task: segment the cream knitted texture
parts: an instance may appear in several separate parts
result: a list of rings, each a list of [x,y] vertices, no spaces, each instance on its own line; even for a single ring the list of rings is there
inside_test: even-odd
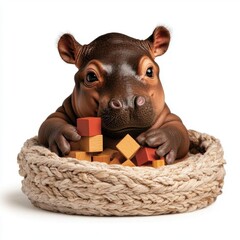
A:
[[[189,129],[189,134],[192,145],[188,158],[171,165],[167,165],[158,169],[150,167],[129,167],[118,165],[108,165],[104,163],[83,161],[79,161],[73,158],[62,158],[53,153],[48,149],[38,144],[37,136],[26,141],[18,156],[19,171],[20,175],[24,177],[22,181],[22,190],[26,194],[33,205],[46,210],[71,214],[106,216],[155,215],[193,211],[207,206],[216,200],[217,196],[221,193],[225,172],[224,167],[223,150],[219,140],[207,134],[200,133]],[[203,154],[197,151],[204,148],[206,150]]]

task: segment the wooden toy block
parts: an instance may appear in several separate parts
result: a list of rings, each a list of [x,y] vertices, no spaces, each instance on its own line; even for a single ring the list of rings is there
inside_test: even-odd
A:
[[[102,162],[104,162],[108,164],[110,163],[110,155],[95,155],[97,156],[93,156],[93,161]]]
[[[79,142],[79,150],[85,151],[88,152],[102,152],[103,150],[103,135],[95,135],[97,136],[87,137],[81,137],[80,141]]]
[[[136,165],[129,159],[126,160],[126,161],[122,163],[122,166],[128,166],[133,167]]]
[[[92,136],[101,135],[101,118],[99,117],[87,117],[85,118],[78,118],[77,121],[77,130],[80,136]]]
[[[163,156],[161,159],[155,160],[152,161],[152,167],[157,168],[161,167],[165,165],[165,161]]]
[[[126,158],[127,159],[131,159],[133,157],[140,147],[140,146],[128,133],[116,146],[116,147]]]
[[[84,160],[91,161],[91,155],[86,152],[82,151],[70,151],[70,154],[69,152],[68,157],[76,158],[76,159],[80,160]]]
[[[109,164],[121,164],[120,160],[117,158],[113,158],[113,160],[111,160]]]
[[[113,158],[119,153],[118,150],[107,148],[105,148],[102,152],[97,155],[109,155],[111,160]]]
[[[158,158],[158,157],[155,152],[156,150],[157,149],[146,147],[141,147],[138,151],[135,156],[137,163],[138,166],[140,166],[148,162],[149,161],[157,160]]]
[[[117,151],[117,152],[113,154],[113,159],[116,158],[120,161],[120,163],[124,162],[126,159],[122,154],[121,152]]]

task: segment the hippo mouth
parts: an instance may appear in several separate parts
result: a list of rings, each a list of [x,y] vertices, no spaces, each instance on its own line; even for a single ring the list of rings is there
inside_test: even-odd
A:
[[[127,128],[113,129],[112,130],[104,128],[101,130],[103,130],[103,134],[109,136],[109,137],[119,139],[117,138],[122,138],[126,135],[128,134],[135,138],[136,137],[140,134],[148,129],[150,127],[125,127]]]

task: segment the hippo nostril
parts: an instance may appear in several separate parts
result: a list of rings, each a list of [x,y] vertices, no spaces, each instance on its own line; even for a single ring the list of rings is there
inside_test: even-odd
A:
[[[123,106],[121,101],[117,99],[113,99],[109,102],[109,106],[113,109],[121,109]]]
[[[135,100],[135,102],[137,106],[141,106],[145,104],[146,100],[143,96],[137,96]]]

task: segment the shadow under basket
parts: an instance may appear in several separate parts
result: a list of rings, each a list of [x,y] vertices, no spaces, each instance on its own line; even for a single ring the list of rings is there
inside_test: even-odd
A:
[[[70,214],[104,216],[120,216],[155,215],[188,212],[203,208],[213,203],[221,192],[225,175],[223,154],[223,150],[219,140],[207,134],[200,133],[196,131],[188,130],[191,144],[187,158],[182,161],[178,161],[174,164],[164,166],[158,169],[150,167],[130,167],[119,165],[109,165],[104,163],[96,162],[80,161],[73,158],[65,158],[59,157],[48,149],[39,145],[37,137],[27,140],[18,155],[19,172],[24,178],[22,181],[22,190],[33,204],[37,207],[50,211]]]

